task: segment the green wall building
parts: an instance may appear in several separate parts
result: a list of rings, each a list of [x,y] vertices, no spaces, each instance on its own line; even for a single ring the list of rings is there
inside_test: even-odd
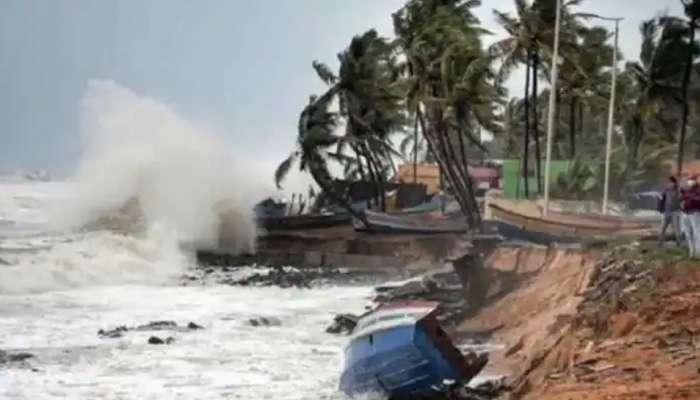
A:
[[[502,161],[501,181],[503,196],[510,199],[521,199],[525,197],[525,190],[524,179],[521,168],[522,166],[522,161],[517,159],[510,159]],[[550,163],[551,172],[550,185],[554,185],[560,175],[565,173],[569,170],[570,160],[557,160]],[[528,172],[528,180],[530,193],[531,197],[537,193],[537,182],[536,169],[533,162]],[[543,160],[542,165],[542,182],[544,186],[545,172],[545,164]]]

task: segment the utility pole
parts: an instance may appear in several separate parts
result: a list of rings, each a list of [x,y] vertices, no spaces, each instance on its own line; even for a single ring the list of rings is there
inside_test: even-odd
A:
[[[560,30],[562,6],[561,0],[556,0],[556,10],[555,33],[553,53],[552,57],[551,84],[549,97],[548,124],[546,150],[545,181],[544,216],[547,216],[549,211],[550,189],[551,161],[552,145],[554,126],[558,73]]]
[[[615,23],[614,43],[612,69],[612,77],[610,101],[608,118],[607,137],[605,164],[605,172],[604,189],[602,209],[603,215],[608,213],[610,175],[610,167],[612,147],[612,138],[614,127],[614,121],[616,94],[617,68],[617,55],[619,35],[619,22],[624,19],[620,18],[609,18],[597,16],[597,18],[608,21],[614,21]]]

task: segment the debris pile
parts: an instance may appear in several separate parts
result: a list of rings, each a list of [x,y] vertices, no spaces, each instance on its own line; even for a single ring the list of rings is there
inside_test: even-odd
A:
[[[469,308],[464,296],[460,279],[455,272],[442,271],[407,281],[397,286],[391,285],[378,287],[374,290],[378,293],[374,301],[381,304],[399,301],[420,300],[441,302],[441,309],[438,319],[444,327],[454,326]]]

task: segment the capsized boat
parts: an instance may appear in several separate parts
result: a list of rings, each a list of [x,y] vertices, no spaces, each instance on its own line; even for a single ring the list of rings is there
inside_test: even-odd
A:
[[[386,394],[390,399],[429,398],[438,394],[447,384],[465,384],[480,372],[489,359],[486,355],[478,356],[471,354],[467,358],[456,348],[445,331],[440,326],[436,318],[439,302],[411,302],[389,303],[363,316],[358,322],[350,341],[345,350],[345,365],[340,380],[340,390],[351,396],[369,393]]]

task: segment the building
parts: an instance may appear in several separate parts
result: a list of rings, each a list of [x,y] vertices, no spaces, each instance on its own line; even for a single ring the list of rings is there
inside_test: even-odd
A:
[[[480,189],[484,189],[499,188],[501,173],[497,168],[486,166],[477,166],[469,165],[468,170],[469,174],[476,186]],[[425,185],[429,194],[433,194],[439,191],[440,187],[440,169],[437,163],[423,163],[417,165],[416,172],[416,183]],[[398,167],[398,173],[394,180],[400,182],[412,183],[414,180],[414,164],[403,164]]]
[[[503,197],[511,199],[519,199],[525,197],[525,180],[522,175],[522,161],[517,159],[502,160],[502,185]],[[550,165],[551,171],[551,175],[550,183],[555,183],[561,174],[565,174],[568,170],[571,162],[568,160],[553,160]],[[528,184],[530,193],[537,193],[537,179],[535,167],[533,164],[528,171]],[[543,161],[542,166],[542,178],[544,183],[545,166]]]

